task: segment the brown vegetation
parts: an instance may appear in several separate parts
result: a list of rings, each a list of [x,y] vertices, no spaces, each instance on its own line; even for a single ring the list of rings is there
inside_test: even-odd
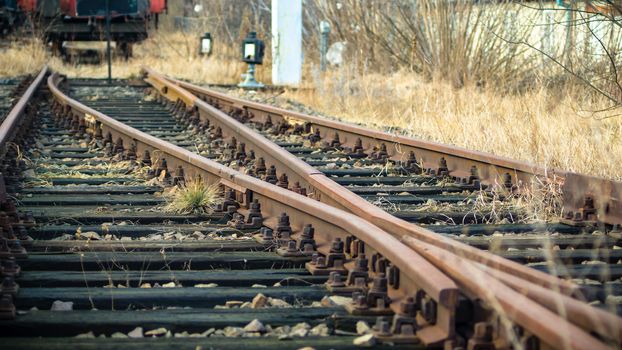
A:
[[[622,120],[620,108],[609,99],[570,75],[535,50],[518,43],[533,40],[535,35],[524,24],[511,41],[504,40],[515,27],[502,20],[509,11],[526,23],[538,24],[532,16],[534,10],[507,3],[474,7],[473,2],[457,1],[454,7],[433,7],[429,1],[418,1],[419,8],[406,7],[406,2],[396,0],[388,7],[350,0],[337,3],[312,1],[305,8],[305,76],[302,89],[288,90],[274,102],[281,104],[294,100],[326,115],[418,137],[533,162],[545,166],[622,180]],[[250,29],[256,29],[269,48],[267,10],[262,1],[210,1],[203,5],[209,21],[192,33],[172,32],[170,23],[134,49],[134,57],[128,61],[115,60],[112,71],[115,77],[137,77],[143,64],[173,76],[198,83],[238,83],[246,67],[238,58],[238,40]],[[107,69],[102,65],[63,64],[60,59],[48,57],[40,44],[34,40],[27,43],[16,43],[0,54],[0,74],[13,76],[30,72],[48,60],[53,68],[71,76],[105,77]],[[333,26],[331,41],[348,41],[347,66],[333,68],[321,74],[317,67],[317,20],[329,19]],[[603,75],[612,72],[609,58],[588,52],[579,40],[572,57],[584,63],[591,56],[591,66],[574,66],[575,70],[597,83],[615,90],[615,79]],[[206,30],[215,34],[214,54],[208,58],[197,56],[198,38]],[[258,70],[258,80],[270,83],[270,55],[267,49],[267,61]],[[427,19],[415,25],[406,20],[414,13]],[[564,43],[563,29],[561,34],[551,36],[551,41]],[[448,16],[460,13],[455,22],[448,21]],[[608,38],[615,42],[620,35],[613,33]],[[352,23],[364,23],[363,27],[356,28]],[[477,27],[477,39],[470,34]],[[395,18],[393,28],[388,18]],[[622,59],[618,53],[613,62]]]

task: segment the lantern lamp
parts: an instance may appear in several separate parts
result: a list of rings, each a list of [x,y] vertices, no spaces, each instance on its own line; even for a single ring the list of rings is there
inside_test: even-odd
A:
[[[205,33],[203,37],[200,38],[200,45],[199,52],[201,55],[205,55],[209,56],[212,52],[212,40],[211,33],[207,32],[208,33]]]
[[[256,32],[249,32],[246,38],[243,40],[241,50],[243,62],[249,63],[249,68],[246,74],[242,75],[245,79],[242,83],[238,84],[239,87],[248,88],[261,88],[265,85],[255,80],[255,65],[257,64],[261,65],[263,61],[265,46],[262,40],[257,39]]]

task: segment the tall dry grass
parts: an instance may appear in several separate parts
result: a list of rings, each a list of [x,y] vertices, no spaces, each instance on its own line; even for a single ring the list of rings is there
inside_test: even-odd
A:
[[[622,180],[622,117],[614,115],[622,113],[621,109],[595,114],[587,111],[597,109],[604,102],[598,97],[582,95],[582,90],[574,91],[568,88],[564,91],[551,90],[544,86],[538,86],[520,95],[500,95],[496,90],[470,86],[456,89],[450,82],[437,80],[429,81],[414,73],[402,72],[391,74],[357,74],[346,68],[328,73],[313,84],[310,89],[288,90],[283,96],[311,107],[320,112],[349,122],[360,123],[381,129],[394,128],[394,132],[420,138],[459,146],[532,162],[544,166]]]
[[[306,55],[304,89],[286,91],[284,97],[306,105],[326,115],[379,128],[392,128],[399,133],[533,162],[539,165],[622,180],[622,117],[620,108],[598,113],[590,113],[608,106],[608,101],[576,84],[559,82],[543,75],[534,75],[519,93],[508,93],[508,89],[500,86],[508,83],[499,77],[519,77],[509,73],[518,62],[502,58],[512,56],[505,50],[496,62],[507,66],[486,76],[481,65],[468,67],[497,46],[478,44],[454,33],[438,46],[436,63],[429,65],[442,68],[444,64],[451,64],[444,73],[435,74],[405,68],[389,71],[363,62],[350,52],[347,67],[336,68],[319,75],[311,55]],[[112,69],[114,78],[138,77],[141,66],[148,65],[168,75],[198,83],[238,83],[247,66],[239,61],[237,44],[217,37],[213,56],[201,57],[197,53],[200,32],[192,33],[154,31],[150,38],[134,47],[134,57],[127,61],[115,58]],[[52,68],[71,77],[106,77],[106,65],[68,64],[48,55],[39,40],[13,43],[8,50],[0,52],[0,75],[12,76],[33,72],[44,62],[49,62]],[[258,79],[266,83],[271,82],[270,57],[258,70]],[[356,29],[343,22],[341,32],[342,38],[354,38]],[[490,24],[476,13],[471,15],[485,25],[506,27],[507,23],[496,19]],[[459,42],[457,51],[472,57],[460,63],[456,53],[447,49]],[[231,37],[236,38],[249,24],[240,23],[237,31],[225,26],[223,31],[231,31]],[[439,22],[433,31],[449,31],[451,22]],[[456,29],[458,34],[468,32],[460,21]],[[374,48],[374,60],[388,59],[380,57]],[[430,37],[419,42],[431,42],[434,38]],[[481,84],[481,77],[485,77],[487,84]],[[465,67],[472,75],[463,74]],[[423,62],[425,55],[414,62]],[[436,9],[443,14],[447,9]]]
[[[114,78],[123,78],[138,77],[142,66],[147,66],[178,78],[201,82],[220,83],[237,83],[242,81],[241,75],[247,69],[247,65],[240,61],[237,47],[232,47],[223,43],[216,43],[213,55],[205,57],[198,54],[199,38],[199,33],[191,33],[158,31],[152,33],[148,39],[141,43],[134,46],[133,57],[126,61],[120,57],[113,58],[112,73]],[[86,77],[103,78],[107,76],[107,66],[103,64],[99,65],[72,63],[67,63],[58,57],[48,57],[50,66],[54,69],[68,75],[70,77]],[[260,66],[256,73],[259,81],[270,82],[270,71]],[[271,64],[269,60],[265,64],[265,68]]]
[[[17,41],[12,42],[5,50],[0,50],[0,77],[15,77],[30,74],[36,72],[47,60],[48,56],[45,47],[39,39],[30,39],[29,40]]]

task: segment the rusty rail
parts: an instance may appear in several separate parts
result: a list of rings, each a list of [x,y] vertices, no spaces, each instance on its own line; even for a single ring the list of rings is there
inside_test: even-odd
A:
[[[30,101],[43,81],[44,78],[48,71],[47,66],[44,66],[25,92],[13,107],[0,126],[0,154],[4,154],[6,151],[7,144],[11,142],[16,135],[17,128],[23,123],[23,114],[28,112],[27,110]]]
[[[309,186],[308,193],[314,193],[316,199],[354,213],[374,223],[399,239],[410,239],[415,238],[432,245],[446,250],[452,254],[478,262],[498,270],[499,275],[503,273],[519,277],[522,285],[508,283],[511,287],[524,293],[542,290],[541,286],[571,294],[576,286],[569,282],[563,281],[546,274],[468,246],[446,237],[442,237],[412,224],[396,218],[372,205],[354,194],[346,190],[298,158],[292,156],[270,141],[257,135],[254,131],[189,93],[184,89],[180,89],[179,83],[171,81],[167,82],[163,76],[151,70],[146,69],[148,75],[146,81],[158,89],[164,96],[173,101],[183,101],[188,109],[196,108],[201,117],[209,120],[222,128],[225,135],[243,139],[255,152],[268,160],[266,163],[275,165],[279,169],[287,169],[288,177],[292,174]],[[556,298],[538,298],[539,302],[549,309],[560,314],[565,314],[568,307],[588,322],[579,322],[580,326],[603,335],[611,339],[620,339],[620,332],[622,325],[619,318],[613,316],[615,322],[605,327],[602,323],[602,313],[574,299],[564,298],[566,303],[561,309]],[[239,103],[235,108],[246,108]]]
[[[186,178],[194,178],[198,176],[211,183],[219,183],[226,187],[235,190],[245,205],[240,212],[247,213],[249,205],[255,198],[261,205],[261,212],[264,219],[264,225],[276,228],[277,218],[282,213],[288,213],[292,227],[300,233],[305,224],[313,223],[315,230],[320,233],[315,236],[318,251],[326,256],[330,254],[331,242],[339,237],[344,243],[349,236],[366,243],[365,253],[369,255],[377,252],[386,258],[400,270],[399,288],[391,288],[388,294],[396,308],[400,302],[422,290],[437,302],[438,308],[437,322],[418,331],[418,336],[423,341],[430,344],[437,344],[454,336],[455,311],[457,304],[458,290],[454,282],[408,247],[377,227],[349,213],[345,212],[246,175],[132,128],[79,103],[66,96],[56,86],[61,79],[56,73],[48,78],[48,87],[58,102],[67,108],[68,117],[78,116],[93,127],[101,127],[103,134],[110,132],[115,140],[120,138],[125,145],[134,145],[138,154],[148,151],[153,156],[166,159],[168,166],[172,168],[183,167]]]
[[[223,108],[228,110],[237,109],[245,111],[256,121],[265,121],[269,116],[275,124],[280,120],[292,123],[307,123],[318,129],[323,137],[333,136],[330,134],[338,132],[343,145],[353,146],[356,139],[361,139],[365,150],[382,143],[393,146],[387,148],[390,158],[396,160],[402,159],[411,151],[415,152],[423,168],[436,169],[441,158],[445,158],[450,175],[460,178],[469,178],[473,166],[477,169],[477,175],[483,183],[492,185],[502,183],[508,179],[503,177],[510,174],[513,185],[529,184],[533,176],[547,177],[552,181],[564,183],[564,205],[568,219],[582,222],[589,221],[597,221],[612,224],[622,225],[622,183],[601,178],[571,173],[558,169],[549,169],[529,163],[491,154],[428,141],[424,141],[314,116],[304,114],[230,96],[226,94],[178,80],[166,78],[187,90],[210,100],[218,101]],[[586,210],[589,215],[583,215]]]
[[[547,274],[521,265],[461,243],[449,238],[440,236],[430,231],[395,217],[373,205],[331,180],[315,169],[287,152],[272,142],[256,134],[253,130],[225,114],[219,110],[192,95],[187,91],[153,70],[145,69],[148,74],[146,81],[151,84],[167,98],[173,101],[182,100],[189,109],[196,108],[202,120],[206,119],[222,129],[223,135],[229,137],[233,136],[246,142],[247,146],[255,151],[258,156],[264,157],[267,166],[274,165],[280,172],[286,172],[291,181],[300,181],[301,185],[307,184],[307,190],[314,198],[338,208],[344,209],[370,221],[400,239],[404,236],[410,236],[451,251],[456,254],[518,276],[533,283],[561,290],[568,294],[572,294],[577,288],[574,284],[560,280]]]
[[[430,245],[431,249],[417,250],[425,258],[377,227],[355,216],[248,176],[129,127],[75,101],[64,95],[56,86],[61,79],[56,74],[48,78],[48,86],[59,103],[63,105],[67,118],[79,118],[88,122],[92,128],[100,128],[104,132],[110,132],[115,139],[120,138],[123,144],[131,144],[134,151],[149,151],[167,159],[169,165],[182,166],[187,177],[200,176],[209,182],[216,182],[235,190],[244,205],[240,212],[245,213],[251,200],[256,199],[261,203],[265,226],[275,226],[276,217],[282,212],[290,213],[294,227],[300,230],[304,224],[312,222],[322,235],[318,236],[318,251],[328,255],[331,241],[336,238],[345,239],[349,236],[365,242],[369,248],[367,252],[377,252],[388,258],[401,272],[399,286],[393,285],[389,292],[394,304],[421,289],[439,303],[439,317],[436,323],[417,332],[417,336],[426,344],[434,344],[452,337],[458,290],[454,282],[427,261],[434,261],[436,265],[447,266],[439,262],[447,259],[448,252]],[[470,278],[468,273],[459,273],[455,265],[450,274],[472,294],[481,299],[493,303],[500,300],[497,312],[541,338],[543,342],[556,348],[581,349],[588,345],[593,349],[607,348],[604,344],[567,320],[490,277],[479,280]],[[184,91],[164,83],[159,90],[164,94],[175,94],[189,103],[201,104]],[[484,286],[491,282],[500,294],[495,299],[491,299],[489,290]],[[553,331],[561,326],[572,332],[562,338]],[[405,236],[406,243],[426,244]],[[516,299],[523,302],[517,310]]]

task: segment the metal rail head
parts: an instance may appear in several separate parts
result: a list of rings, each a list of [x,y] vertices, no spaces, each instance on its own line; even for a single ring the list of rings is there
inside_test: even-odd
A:
[[[32,81],[0,125],[0,168],[10,176],[19,165],[17,144],[23,142],[22,137],[26,135],[29,125],[33,118],[35,111],[31,106],[37,91],[47,73],[47,66],[44,66],[36,77]],[[11,250],[0,249],[0,257],[2,258],[5,271],[9,269],[5,264],[5,259],[9,262],[11,270],[16,271],[20,268],[15,262],[15,257],[24,257],[28,254],[21,244],[22,239],[28,239],[25,227],[34,224],[31,216],[18,213],[12,198],[9,197],[5,183],[5,174],[0,172],[0,216],[2,220],[0,235],[0,247],[7,248]],[[12,294],[2,290],[0,305],[0,319],[13,319],[16,315],[16,309],[13,303]],[[13,226],[25,229],[16,235],[13,231]]]
[[[152,175],[157,176],[164,169],[183,169],[174,176],[188,179],[199,178],[209,183],[218,183],[226,189],[225,203],[220,209],[229,215],[233,225],[256,225],[268,227],[272,231],[263,233],[268,237],[274,236],[281,241],[284,254],[290,251],[295,254],[306,251],[314,256],[308,268],[315,274],[340,273],[354,284],[362,281],[364,294],[352,306],[353,313],[370,310],[381,315],[394,314],[393,322],[381,322],[378,336],[407,341],[419,340],[427,344],[441,344],[455,337],[455,315],[458,302],[458,288],[451,279],[397,239],[365,220],[288,190],[240,173],[225,166],[139,131],[83,105],[63,94],[58,87],[61,78],[55,74],[48,79],[48,86],[56,100],[54,108],[67,123],[84,123],[95,138],[107,135],[102,141],[111,146],[113,140],[121,140],[114,143],[122,145],[120,152],[131,151],[133,155],[146,154],[148,164],[158,165]],[[192,102],[191,98],[184,99],[183,93],[175,92],[175,87],[160,87],[168,94],[176,94],[187,105]],[[423,309],[428,311],[422,322],[417,321]],[[107,147],[114,153],[113,146]],[[391,328],[387,334],[385,327]]]
[[[569,294],[573,293],[577,287],[572,283],[560,280],[547,274],[510,261],[450,239],[445,239],[432,232],[397,218],[380,209],[339,185],[315,169],[267,139],[258,135],[251,129],[214,107],[197,98],[194,103],[199,110],[201,118],[217,126],[223,136],[242,138],[248,147],[254,149],[255,153],[262,157],[268,166],[286,172],[291,181],[306,186],[306,191],[313,198],[339,208],[344,209],[366,219],[384,229],[398,239],[404,235],[408,235],[456,252],[475,260],[515,274],[526,280],[536,284],[559,289]],[[172,101],[176,101],[180,95],[188,95],[187,91],[179,86],[180,82],[175,82],[145,67],[148,82],[156,82],[157,91],[166,91],[163,96]],[[230,112],[234,112],[237,107],[232,106]],[[219,106],[226,111],[229,107]]]
[[[301,180],[298,185],[305,184],[309,193],[314,193],[313,197],[337,207],[343,208],[369,220],[396,237],[406,236],[417,239],[472,261],[490,266],[496,270],[513,274],[522,279],[522,283],[527,290],[537,290],[543,286],[571,294],[576,289],[575,285],[546,274],[465,245],[450,239],[445,239],[429,231],[395,218],[364,201],[359,197],[341,187],[305,164],[297,165],[302,161],[293,157],[271,142],[259,137],[247,127],[233,119],[244,118],[256,118],[263,113],[267,113],[264,122],[273,124],[276,113],[272,114],[275,109],[287,123],[286,113],[270,107],[266,110],[260,110],[265,106],[254,103],[231,98],[222,94],[199,88],[188,84],[173,80],[166,81],[165,77],[149,69],[145,69],[148,82],[167,89],[157,88],[167,99],[174,100],[188,92],[183,87],[191,86],[194,91],[201,91],[200,95],[212,105],[198,99],[193,102],[198,108],[202,118],[206,118],[208,122],[216,123],[221,133],[231,136],[242,137],[246,145],[254,145],[256,153],[269,157],[273,168],[276,163],[280,169],[289,168],[288,176],[299,176]],[[612,336],[609,331],[593,323],[583,324],[586,329],[594,330],[607,337]],[[550,300],[539,300],[543,306],[550,308],[556,312],[564,313],[554,307],[556,302]],[[438,170],[448,172],[451,167],[443,156]],[[344,143],[352,140],[351,136],[340,137],[337,133],[333,142]],[[503,175],[503,182],[513,186],[511,176]],[[590,316],[590,311],[579,307],[581,316]],[[475,176],[472,166],[469,171],[470,177],[478,176],[482,172],[476,171]],[[360,148],[364,143],[357,137],[353,143]],[[499,165],[487,164],[492,169],[496,169]],[[230,112],[231,118],[218,109]],[[326,128],[323,133],[328,135],[331,128]],[[526,175],[533,176],[535,171],[529,171]]]
[[[573,174],[557,169],[548,169],[532,164],[490,154],[442,144],[405,137],[368,129],[357,126],[291,111],[251,101],[248,101],[178,80],[167,78],[172,82],[195,94],[205,96],[217,101],[221,105],[231,108],[238,108],[253,116],[257,121],[271,118],[272,122],[285,121],[310,125],[325,137],[337,131],[346,136],[344,144],[352,147],[357,140],[366,149],[383,143],[396,146],[387,148],[388,156],[394,158],[403,158],[411,151],[419,157],[419,162],[423,168],[434,168],[444,158],[448,173],[455,177],[469,178],[473,168],[477,169],[477,176],[482,183],[490,184],[503,183],[509,180],[512,185],[529,184],[532,177],[536,176],[547,181],[564,184],[563,191],[565,203],[570,212],[568,220],[581,221],[593,221],[613,225],[622,225],[622,198],[621,183],[584,175]],[[581,210],[587,197],[592,197],[597,208],[594,220],[583,219]],[[605,191],[597,190],[597,186],[604,186]],[[156,72],[146,70],[150,75]]]

